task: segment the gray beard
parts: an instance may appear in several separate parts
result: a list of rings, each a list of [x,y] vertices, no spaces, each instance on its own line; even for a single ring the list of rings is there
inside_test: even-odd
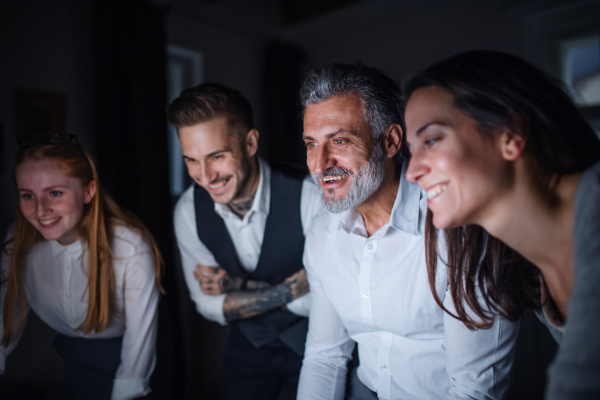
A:
[[[338,213],[355,208],[360,205],[370,197],[380,186],[383,181],[385,172],[383,152],[380,145],[376,145],[372,152],[368,161],[363,165],[355,175],[350,171],[340,168],[333,168],[329,171],[319,174],[314,174],[313,178],[321,191],[324,204],[329,211],[333,213]],[[320,178],[327,176],[335,176],[342,174],[347,174],[352,176],[352,180],[350,188],[348,192],[344,197],[337,199],[333,199],[334,189],[328,189],[330,198],[326,196],[324,190],[319,181]]]

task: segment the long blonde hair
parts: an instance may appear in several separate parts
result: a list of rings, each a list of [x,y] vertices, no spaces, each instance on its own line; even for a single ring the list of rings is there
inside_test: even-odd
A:
[[[107,327],[110,315],[116,313],[115,296],[115,279],[113,267],[114,256],[110,248],[113,238],[113,226],[117,225],[126,226],[139,232],[146,243],[150,246],[155,266],[155,284],[159,291],[163,292],[160,280],[164,265],[160,252],[152,235],[136,216],[120,208],[103,190],[99,182],[95,166],[90,156],[74,143],[58,145],[39,145],[19,150],[15,166],[15,170],[26,161],[35,160],[56,160],[64,173],[80,180],[85,188],[92,180],[96,182],[97,190],[90,203],[85,205],[79,225],[79,237],[88,253],[88,292],[89,300],[86,318],[77,329],[87,334],[93,331],[101,332]],[[6,284],[7,288],[3,312],[3,336],[1,344],[5,346],[14,341],[22,329],[24,324],[26,305],[24,290],[23,269],[27,255],[36,244],[44,240],[42,236],[26,219],[18,207],[17,212],[14,234],[3,246],[3,250],[11,260]],[[16,310],[18,313],[18,329],[16,335],[13,328]]]

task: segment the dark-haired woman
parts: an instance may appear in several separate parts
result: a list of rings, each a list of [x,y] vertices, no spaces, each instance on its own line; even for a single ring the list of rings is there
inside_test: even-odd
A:
[[[2,342],[0,348],[0,372],[4,371],[5,359],[20,337],[27,311],[31,309],[44,321],[59,333],[53,344],[64,361],[65,399],[131,399],[146,395],[150,390],[148,384],[156,359],[157,308],[160,286],[161,257],[151,235],[138,219],[120,209],[101,189],[92,159],[68,136],[54,136],[19,151],[14,174],[19,194],[19,206],[16,222],[2,251],[2,284],[0,291]]]
[[[443,229],[448,246],[448,263],[451,293],[455,304],[468,304],[477,312],[480,322],[474,321],[461,307],[457,307],[457,317],[470,327],[488,327],[495,316],[486,309],[515,321],[526,306],[535,308],[561,346],[550,371],[546,395],[552,399],[600,398],[600,169],[600,141],[568,96],[551,78],[517,57],[489,51],[476,51],[461,54],[431,66],[411,79],[405,88],[408,99],[406,110],[407,137],[412,156],[406,176],[427,191],[429,211],[426,240],[428,268],[432,280],[436,269],[438,228]],[[483,291],[483,300],[479,302],[476,294]]]

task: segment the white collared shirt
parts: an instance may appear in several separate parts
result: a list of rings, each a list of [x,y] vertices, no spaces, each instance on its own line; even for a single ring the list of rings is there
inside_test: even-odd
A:
[[[24,280],[27,305],[47,324],[59,333],[72,337],[94,339],[113,338],[123,336],[120,364],[116,372],[112,395],[112,399],[128,399],[140,397],[150,392],[149,379],[154,369],[156,357],[157,309],[159,293],[155,285],[155,267],[150,248],[134,230],[117,225],[114,229],[115,239],[111,247],[114,255],[115,292],[118,315],[111,315],[107,328],[99,333],[85,334],[77,329],[86,318],[88,307],[87,271],[88,255],[84,250],[80,241],[64,246],[56,241],[43,241],[35,245],[27,257],[24,272]],[[6,357],[16,345],[16,341],[6,348],[0,346],[0,372],[4,371]],[[5,283],[8,275],[9,262],[8,255],[2,253],[2,276]],[[4,306],[7,283],[0,287],[0,311]],[[0,315],[0,330],[2,320]]]
[[[404,177],[408,162],[404,160],[398,193],[388,222],[368,238],[362,217],[355,209],[335,215],[323,210],[312,221],[305,243],[304,264],[308,274],[312,299],[305,355],[299,383],[298,400],[344,399],[346,366],[356,341],[358,345],[360,365],[357,372],[362,383],[377,393],[378,399],[504,398],[508,391],[518,325],[498,318],[490,330],[469,331],[463,323],[444,313],[434,300],[428,281],[424,247],[424,223],[427,210],[427,196],[416,184],[407,182]],[[445,268],[438,268],[436,292],[449,310],[454,310],[449,294],[445,296],[447,281]]]
[[[194,202],[194,188],[192,184],[182,195],[178,201],[174,213],[174,227],[181,256],[181,260],[184,276],[190,292],[190,296],[196,305],[197,311],[208,319],[226,325],[223,309],[223,305],[226,295],[206,295],[200,289],[199,283],[194,279],[193,272],[198,264],[209,266],[219,266],[213,255],[199,239],[196,227],[196,216]],[[215,210],[223,219],[232,241],[240,263],[241,267],[251,272],[256,269],[261,250],[266,223],[270,208],[271,188],[270,184],[271,172],[269,164],[258,157],[259,172],[260,174],[258,188],[251,208],[241,220],[227,205],[215,203]],[[308,175],[302,185],[300,206],[301,222],[305,233],[311,220],[323,206],[320,192],[312,178]],[[307,317],[310,305],[310,293],[285,305],[292,313]]]

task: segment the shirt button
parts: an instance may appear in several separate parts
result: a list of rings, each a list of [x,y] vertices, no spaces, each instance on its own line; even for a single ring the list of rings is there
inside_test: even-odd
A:
[[[368,244],[367,247],[369,249],[373,249],[373,245],[372,244]]]
[[[366,300],[368,297],[368,295],[364,294],[361,296],[363,300]]]
[[[382,363],[381,368],[382,370],[386,370],[387,369],[387,365],[383,364]]]

